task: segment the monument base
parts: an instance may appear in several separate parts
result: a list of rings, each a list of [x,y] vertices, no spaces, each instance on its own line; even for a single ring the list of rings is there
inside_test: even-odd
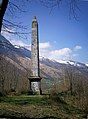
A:
[[[41,79],[43,78],[39,77],[29,77],[29,78],[30,85],[29,94],[40,94],[38,95],[42,94],[41,87]]]

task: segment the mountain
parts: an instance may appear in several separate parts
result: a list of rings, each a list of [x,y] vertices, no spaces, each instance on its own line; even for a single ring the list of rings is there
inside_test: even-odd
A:
[[[25,48],[23,47],[21,47],[13,46],[7,39],[0,35],[0,54],[10,55],[8,54],[13,55],[15,52],[15,55],[18,55],[24,57],[30,57],[31,56],[31,52]]]
[[[68,60],[70,61],[61,60],[59,61],[58,59],[58,61],[47,59],[43,57],[44,58],[40,58],[40,63],[43,65],[45,65],[54,69],[57,69],[58,71],[62,69],[67,69],[68,68],[78,71],[76,70],[80,71],[80,72],[85,74],[88,75],[87,72],[88,74],[88,66],[85,66],[87,65],[79,62]],[[61,72],[60,71],[60,73],[61,73]]]
[[[20,56],[24,58],[31,58],[31,51],[27,49],[24,47],[15,45],[14,47],[7,39],[0,35],[0,54],[4,54],[9,55],[7,54],[12,55],[16,55]],[[40,62],[47,65],[58,68],[58,66],[65,65],[70,65],[79,67],[83,68],[87,68],[87,65],[83,63],[78,62],[70,60],[69,61],[61,60],[51,60],[47,58],[41,57],[40,58]]]
[[[68,61],[64,60],[54,60],[42,57],[40,57],[40,61],[45,64],[48,65],[50,65],[51,64],[52,66],[55,65],[55,67],[58,67],[58,65],[64,65],[62,64],[66,65],[77,66],[77,67],[86,68],[88,67],[86,64],[75,61],[69,60]],[[49,64],[49,63],[50,63],[50,64]]]
[[[6,85],[8,81],[8,85],[6,91],[8,88],[8,93],[10,89],[12,90],[16,90],[17,92],[21,92],[29,89],[29,83],[28,78],[31,74],[31,61],[30,63],[31,55],[31,51],[23,47],[19,46],[13,46],[7,39],[0,35],[0,61],[1,59],[0,66],[0,78],[1,76],[4,80],[5,85]],[[74,61],[69,60],[71,61],[58,60],[58,61],[47,59],[49,58],[40,57],[40,74],[42,78],[42,89],[44,90],[50,88],[51,88],[52,84],[55,83],[62,84],[67,83],[67,80],[69,77],[70,74],[74,79],[78,77],[79,76],[84,79],[84,76],[86,80],[88,76],[88,66],[82,63]],[[67,84],[67,87],[63,87],[66,89],[68,86]],[[3,77],[4,75],[4,79]]]

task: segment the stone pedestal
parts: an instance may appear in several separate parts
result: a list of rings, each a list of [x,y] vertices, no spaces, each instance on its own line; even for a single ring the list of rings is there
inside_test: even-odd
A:
[[[29,77],[29,78],[30,85],[29,94],[40,94],[38,95],[42,94],[41,85],[41,77]]]

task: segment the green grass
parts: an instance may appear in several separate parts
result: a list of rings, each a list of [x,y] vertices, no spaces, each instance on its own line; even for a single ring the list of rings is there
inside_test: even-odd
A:
[[[23,105],[29,104],[38,105],[49,105],[49,100],[46,100],[47,97],[44,98],[44,96],[35,96],[37,95],[33,96],[27,96],[24,95],[20,96],[10,96],[6,97],[2,98],[4,97],[1,98],[1,102],[5,102],[10,104]]]
[[[86,119],[82,117],[84,116],[84,113],[80,110],[78,109],[73,106],[68,104],[62,99],[61,95],[57,95],[60,96],[56,99],[58,100],[52,99],[50,99],[49,95],[37,95],[29,96],[25,95],[22,95],[18,96],[13,96],[1,97],[0,100],[0,117],[17,118],[39,118],[54,119],[54,118],[57,119]]]

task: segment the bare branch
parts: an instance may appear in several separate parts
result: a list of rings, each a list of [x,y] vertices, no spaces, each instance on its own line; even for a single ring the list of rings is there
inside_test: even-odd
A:
[[[7,26],[20,28],[27,30],[27,26],[22,26],[21,24],[23,23],[19,22],[21,23],[16,23],[9,21],[5,19],[3,19],[5,25],[6,23]]]
[[[78,0],[70,0],[69,5],[69,17],[70,19],[72,15],[74,19],[77,20],[78,20],[78,17],[77,12],[81,10],[79,9],[78,4]]]
[[[15,17],[17,16],[13,14],[17,11],[21,12],[19,13],[26,12],[24,9],[24,5],[26,5],[26,3],[29,4],[33,2],[32,0],[26,0],[24,3],[24,0],[20,0],[22,1],[21,7],[20,5],[17,0],[17,4],[15,1],[14,3],[8,0],[9,4],[8,10],[9,10],[10,17],[13,16],[11,17]],[[67,2],[63,0],[36,0],[34,1],[38,4],[39,3],[44,6],[48,8],[50,10],[49,14],[51,14],[52,11],[56,8],[60,8],[60,6],[62,2]],[[19,32],[18,31],[19,28],[19,31],[22,31],[22,35],[23,33],[22,29],[23,30],[27,30],[26,31],[28,30],[27,26],[23,26],[21,22],[20,23],[16,23],[16,22],[9,20],[11,21],[4,19],[3,18],[3,23],[4,29],[4,31],[6,27],[6,30],[8,33],[7,28],[10,29],[12,28],[16,30],[14,31],[18,30],[17,31],[16,35],[17,33],[21,33]],[[79,9],[78,4],[78,0],[68,0],[69,14],[69,18],[73,17],[75,20],[78,20],[77,16],[77,12]],[[15,34],[14,33],[9,31],[9,33]],[[26,33],[25,31],[24,33]]]
[[[21,12],[26,12],[26,11],[19,8],[21,7],[9,1],[9,4],[11,8],[19,10]]]

